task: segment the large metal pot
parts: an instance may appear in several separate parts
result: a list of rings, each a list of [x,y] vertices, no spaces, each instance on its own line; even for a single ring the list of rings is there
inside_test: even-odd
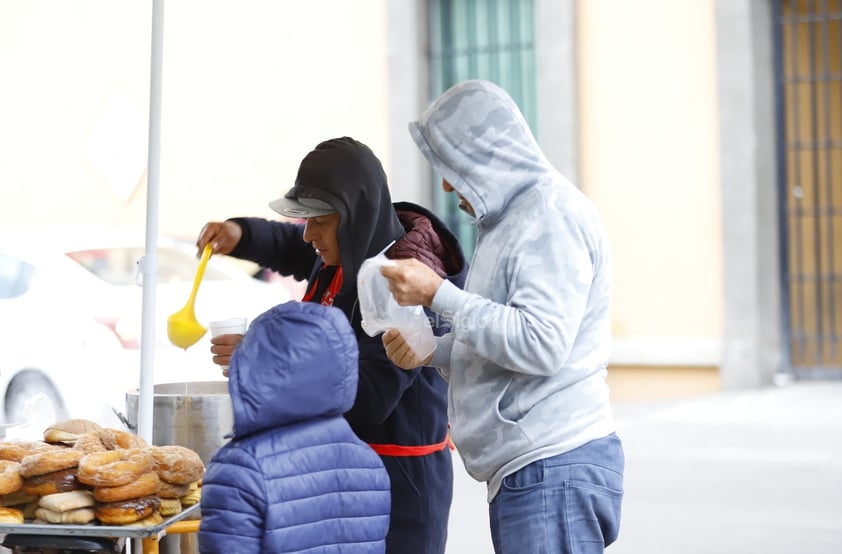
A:
[[[181,445],[196,451],[206,465],[219,448],[229,440],[224,437],[233,430],[233,415],[227,381],[208,381],[159,384],[153,387],[153,430],[152,443],[158,445]],[[139,391],[131,391],[126,394],[126,417],[130,428],[136,432],[138,421]]]
[[[179,445],[195,450],[207,466],[215,453],[229,440],[224,437],[233,430],[233,415],[227,381],[208,381],[204,382],[186,382],[155,385],[153,389],[153,431],[152,442],[156,445]],[[163,554],[194,554],[198,552],[198,544],[194,533],[164,536],[159,544],[159,551]],[[129,391],[126,395],[126,420],[131,430],[137,432],[139,399],[139,391]]]

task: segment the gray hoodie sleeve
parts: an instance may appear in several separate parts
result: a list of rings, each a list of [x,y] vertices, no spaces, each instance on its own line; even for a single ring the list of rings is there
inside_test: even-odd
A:
[[[533,375],[551,375],[564,367],[584,319],[594,270],[594,263],[586,234],[582,232],[579,222],[568,217],[542,217],[543,222],[555,220],[555,227],[541,230],[542,238],[530,232],[519,233],[516,237],[530,237],[529,243],[523,244],[521,238],[514,238],[512,248],[501,248],[508,255],[496,262],[497,270],[505,273],[506,278],[498,280],[496,284],[506,283],[505,302],[498,302],[448,286],[440,287],[432,302],[432,309],[452,319],[454,339],[465,344],[477,354],[510,370]],[[489,260],[480,260],[480,264],[485,265]]]

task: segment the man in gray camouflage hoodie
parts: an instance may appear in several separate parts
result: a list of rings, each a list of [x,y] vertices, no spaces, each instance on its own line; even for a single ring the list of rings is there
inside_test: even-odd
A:
[[[512,98],[498,86],[484,81],[465,81],[444,92],[409,128],[414,141],[442,179],[443,190],[457,192],[461,208],[474,218],[478,233],[476,248],[464,290],[458,289],[415,260],[399,260],[396,266],[382,268],[397,301],[403,305],[424,305],[452,323],[451,333],[439,338],[431,360],[419,360],[394,328],[382,336],[388,355],[401,368],[434,365],[449,382],[449,410],[452,438],[471,477],[487,483],[492,539],[497,554],[599,553],[618,536],[623,492],[624,455],[621,442],[615,433],[605,374],[612,345],[609,314],[611,284],[609,247],[604,227],[593,203],[548,162]]]

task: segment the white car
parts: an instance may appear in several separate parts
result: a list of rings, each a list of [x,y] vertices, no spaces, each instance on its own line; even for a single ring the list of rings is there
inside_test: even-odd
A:
[[[101,421],[110,412],[125,413],[125,392],[139,388],[143,288],[137,264],[145,255],[145,235],[141,230],[60,228],[48,229],[4,230],[0,235],[0,340],[3,346],[0,356],[0,414],[7,424],[36,420],[40,422],[77,416]],[[187,304],[198,265],[195,245],[159,238],[158,247],[153,374],[155,384],[224,379],[210,352],[209,332],[186,351],[171,344],[167,336],[167,318]],[[195,307],[196,317],[206,328],[211,320],[245,316],[250,321],[274,305],[291,300],[287,288],[250,277],[243,269],[223,257],[212,255],[199,287]]]

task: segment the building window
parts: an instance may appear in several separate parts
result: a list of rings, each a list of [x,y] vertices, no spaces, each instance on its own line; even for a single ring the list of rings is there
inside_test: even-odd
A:
[[[537,111],[534,0],[428,0],[430,40],[431,100],[452,86],[467,79],[483,79],[496,83],[507,91],[518,105],[537,139],[539,135]],[[453,195],[446,195],[441,188],[439,179],[434,182],[434,210],[459,238],[467,256],[472,255],[476,237],[476,231],[469,217],[461,212]]]

